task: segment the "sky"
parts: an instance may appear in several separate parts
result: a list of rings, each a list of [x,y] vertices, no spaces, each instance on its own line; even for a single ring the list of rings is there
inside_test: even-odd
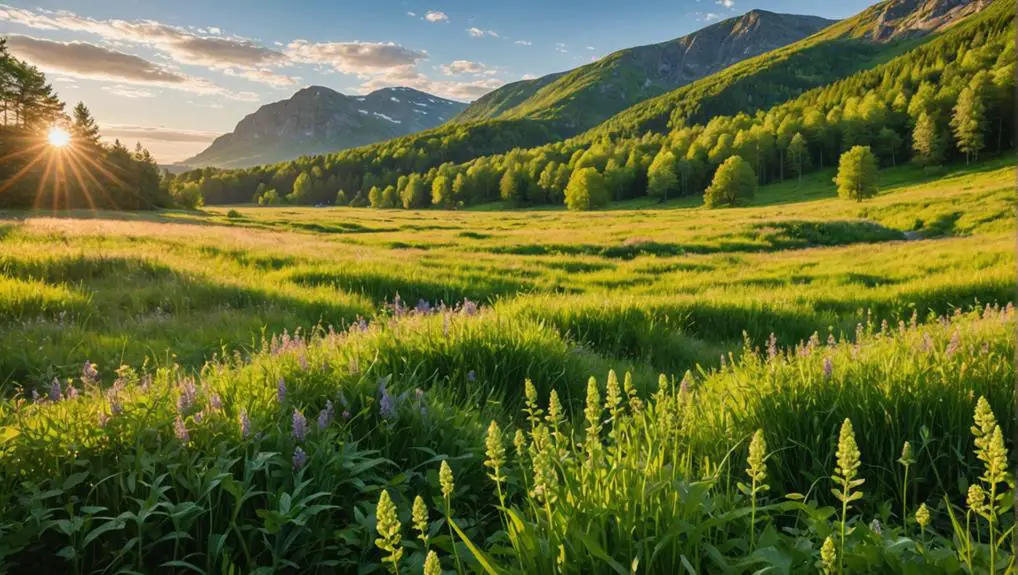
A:
[[[139,141],[162,163],[172,163],[194,155],[262,105],[281,100],[308,85],[323,85],[347,94],[365,93],[382,87],[408,86],[466,103],[506,83],[573,68],[623,48],[669,40],[753,9],[842,19],[863,10],[872,0],[842,0],[836,3],[796,0],[515,0],[506,3],[489,0],[41,0],[4,3],[0,0],[0,35],[7,36],[11,53],[43,69],[61,98],[70,104],[83,100],[93,112],[107,139],[118,138],[130,146]]]

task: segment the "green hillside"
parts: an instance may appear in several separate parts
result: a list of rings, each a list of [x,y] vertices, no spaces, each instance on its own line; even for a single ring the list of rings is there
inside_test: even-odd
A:
[[[482,96],[473,102],[462,112],[454,118],[454,122],[461,122],[465,123],[497,118],[531,98],[543,87],[567,74],[567,71],[562,73],[550,74],[536,79],[519,81],[507,84]]]

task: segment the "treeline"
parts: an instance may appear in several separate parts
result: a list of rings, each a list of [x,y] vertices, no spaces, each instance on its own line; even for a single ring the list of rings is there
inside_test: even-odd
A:
[[[0,208],[68,209],[73,208],[104,209],[146,209],[169,206],[173,203],[162,184],[159,169],[148,152],[139,146],[132,152],[118,142],[111,146],[99,142],[99,129],[86,106],[80,103],[68,114],[43,74],[36,68],[10,55],[4,38],[0,38],[0,168]],[[70,138],[66,145],[58,148],[47,139],[53,129],[65,131]]]
[[[761,112],[716,116],[706,122],[688,122],[671,112],[665,134],[649,131],[635,137],[603,136],[592,141],[589,135],[529,149],[520,148],[459,163],[455,157],[441,155],[451,148],[437,140],[432,148],[395,141],[374,147],[239,172],[207,171],[185,175],[186,181],[216,190],[206,202],[331,203],[358,206],[421,208],[431,205],[450,207],[502,199],[521,206],[564,202],[581,209],[648,194],[662,199],[705,192],[719,166],[735,155],[743,159],[761,184],[797,177],[806,172],[837,165],[842,153],[856,146],[869,146],[883,166],[909,161],[931,164],[977,158],[980,154],[1014,148],[1014,65],[1013,13],[1007,2],[997,2],[976,16],[895,59]],[[470,146],[453,146],[454,150],[467,155]],[[581,201],[569,201],[569,192],[582,196]]]

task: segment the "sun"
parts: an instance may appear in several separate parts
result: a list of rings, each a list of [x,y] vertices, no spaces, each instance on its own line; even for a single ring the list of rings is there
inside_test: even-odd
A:
[[[53,147],[58,148],[62,148],[66,146],[70,143],[71,137],[67,131],[57,126],[53,126],[49,131],[47,137],[49,144]]]

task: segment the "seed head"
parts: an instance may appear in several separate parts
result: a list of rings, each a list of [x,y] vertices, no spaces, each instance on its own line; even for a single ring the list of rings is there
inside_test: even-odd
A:
[[[526,438],[524,433],[521,429],[517,429],[513,439],[513,443],[517,458],[521,461],[524,457],[526,452]]]
[[[293,466],[295,471],[299,471],[305,465],[307,460],[307,456],[301,447],[297,446],[295,449],[293,457]]]
[[[625,373],[623,387],[628,398],[630,410],[634,413],[637,413],[641,411],[643,406],[642,401],[638,396],[638,394],[632,380],[632,376],[630,372]]]
[[[376,546],[389,554],[383,561],[391,563],[391,569],[394,573],[398,571],[398,564],[403,554],[401,543],[401,524],[398,518],[396,508],[387,491],[383,490],[376,508],[376,529],[379,536],[375,541]]]
[[[915,514],[915,518],[921,529],[925,530],[930,523],[931,519],[930,513],[925,503],[922,503]]]
[[[601,405],[599,389],[596,379],[591,376],[588,380],[586,399],[586,407],[584,412],[587,424],[587,432],[589,437],[594,437],[598,435],[601,427]]]
[[[426,541],[429,528],[428,523],[429,520],[427,507],[423,499],[418,495],[415,499],[412,508],[412,520],[414,529],[418,531],[420,540]]]
[[[443,497],[448,498],[452,495],[455,486],[453,473],[451,468],[446,460],[443,460],[440,467],[439,479],[441,490]]]
[[[911,445],[909,441],[906,441],[903,445],[901,456],[898,461],[901,465],[908,466],[914,464],[916,461],[913,454],[913,450]]]
[[[546,420],[549,425],[558,426],[562,424],[565,420],[564,413],[557,391],[553,389],[550,393],[548,408],[548,412]]]
[[[296,409],[294,409],[292,417],[292,436],[297,441],[303,441],[307,433],[306,419],[302,413]]]
[[[967,505],[972,512],[982,515],[986,510],[986,494],[982,487],[978,484],[974,484],[969,487],[966,501]]]
[[[860,459],[861,455],[857,445],[852,424],[850,420],[846,418],[844,421],[840,431],[838,449],[836,454],[838,463],[837,471],[842,478],[850,483],[856,476],[861,463]]]
[[[765,491],[767,488],[765,482],[767,475],[766,455],[767,447],[762,428],[758,429],[753,436],[749,446],[749,453],[747,459],[748,466],[746,472],[750,479],[760,484]]]
[[[622,402],[622,390],[616,374],[614,370],[610,370],[608,376],[606,385],[605,408],[613,418],[616,415]]]
[[[536,388],[530,379],[525,379],[525,397],[528,404],[532,404],[536,407],[538,400],[538,394]]]
[[[837,558],[837,552],[834,541],[830,535],[825,540],[821,548],[821,568],[826,575],[834,574]]]
[[[434,550],[429,551],[425,561],[423,571],[424,575],[441,575],[441,565],[438,556]]]
[[[496,421],[492,420],[487,431],[486,442],[486,454],[487,458],[484,465],[492,469],[493,473],[492,478],[495,482],[500,482],[502,478],[499,470],[505,466],[505,451],[504,440],[502,432]]]

